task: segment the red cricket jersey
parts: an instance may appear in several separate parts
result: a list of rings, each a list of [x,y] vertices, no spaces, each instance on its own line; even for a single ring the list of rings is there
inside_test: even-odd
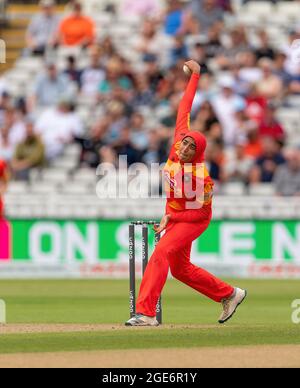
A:
[[[193,73],[179,107],[176,125],[174,142],[168,160],[164,169],[165,189],[167,196],[167,205],[166,210],[167,214],[171,214],[171,219],[175,221],[190,222],[199,222],[204,218],[211,216],[211,209],[213,190],[213,182],[204,163],[204,153],[206,146],[206,138],[199,132],[190,131],[190,115],[200,76],[197,74]],[[184,165],[179,159],[178,150],[183,139],[188,136],[192,137],[196,144],[196,154],[194,160],[189,164]]]
[[[283,128],[277,121],[269,122],[269,123],[265,120],[264,120],[260,123],[259,130],[259,135],[262,137],[266,136],[278,140],[283,140],[285,135],[284,132]]]

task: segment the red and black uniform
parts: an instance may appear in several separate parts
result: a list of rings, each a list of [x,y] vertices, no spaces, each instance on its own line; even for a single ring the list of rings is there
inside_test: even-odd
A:
[[[0,160],[0,184],[7,183],[8,179],[8,171],[6,163],[4,161]],[[1,196],[1,191],[0,194],[0,219],[4,218],[4,207],[3,200]]]
[[[212,216],[212,208],[213,182],[209,175],[204,163],[204,154],[206,146],[206,140],[204,136],[197,132],[190,131],[190,114],[200,75],[194,73],[191,78],[179,107],[176,125],[174,143],[164,170],[165,175],[167,199],[166,214],[170,214],[171,218],[164,234],[151,257],[143,278],[137,303],[136,311],[141,314],[152,317],[156,315],[156,305],[167,278],[169,269],[174,277],[215,301],[220,302],[233,294],[234,288],[218,279],[206,271],[192,264],[190,258],[192,242],[200,236],[209,226]],[[181,142],[185,137],[192,137],[196,145],[196,152],[194,160],[189,164],[185,165],[179,160],[178,152]]]

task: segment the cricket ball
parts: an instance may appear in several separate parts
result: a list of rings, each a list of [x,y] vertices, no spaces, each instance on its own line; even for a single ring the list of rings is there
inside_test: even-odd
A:
[[[184,73],[188,76],[191,76],[192,72],[188,66],[186,65],[184,65],[183,68]]]

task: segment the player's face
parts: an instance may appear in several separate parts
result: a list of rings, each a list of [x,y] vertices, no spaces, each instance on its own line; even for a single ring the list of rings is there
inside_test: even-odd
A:
[[[189,163],[194,159],[196,152],[196,145],[194,139],[190,137],[185,137],[181,143],[179,150],[179,157],[180,161],[185,163]]]

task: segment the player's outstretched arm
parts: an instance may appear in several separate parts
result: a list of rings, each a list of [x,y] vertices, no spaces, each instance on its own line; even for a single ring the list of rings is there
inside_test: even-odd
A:
[[[192,73],[188,85],[179,105],[176,124],[175,135],[175,139],[182,134],[187,133],[190,129],[190,114],[192,107],[193,102],[197,89],[200,76],[200,65],[195,61],[192,60],[185,63],[185,65],[189,68]]]

